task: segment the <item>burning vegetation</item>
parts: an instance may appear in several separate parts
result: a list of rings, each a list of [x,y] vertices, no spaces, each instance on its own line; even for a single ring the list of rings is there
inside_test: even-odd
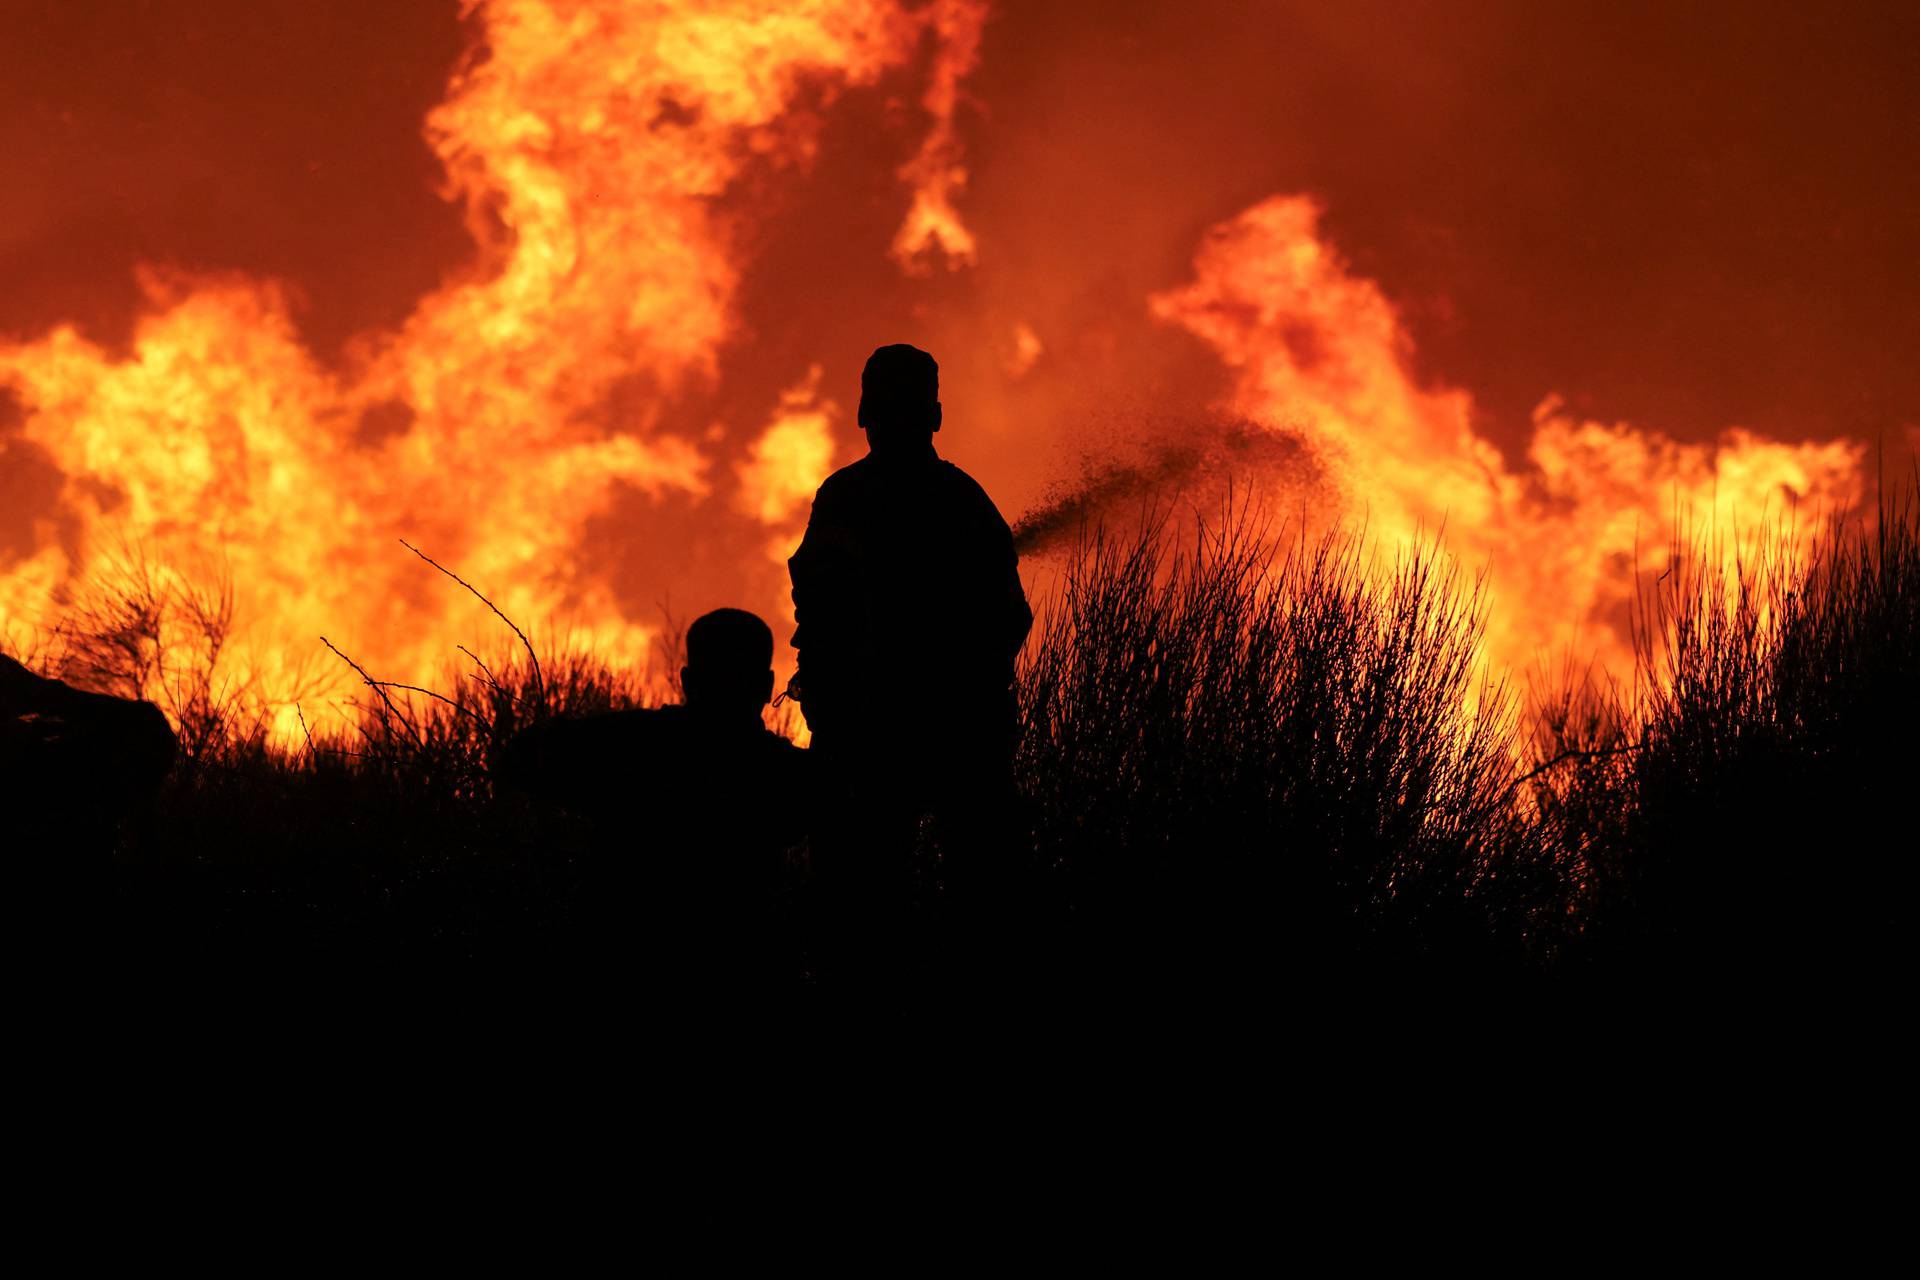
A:
[[[1321,186],[1210,177],[1192,205],[1144,186],[1117,200],[1135,157],[1164,176],[1241,172],[1241,153],[1177,155],[1116,91],[1109,120],[1085,109],[1097,86],[1177,72],[1194,101],[1219,106],[1192,67],[1227,62],[1239,19],[1207,17],[1155,54],[1150,30],[1036,70],[1037,20],[971,0],[634,4],[493,0],[459,6],[460,57],[435,106],[409,123],[462,230],[439,280],[334,341],[316,337],[308,295],[324,283],[155,254],[122,332],[59,315],[0,335],[0,644],[75,684],[156,702],[179,731],[188,759],[163,798],[174,832],[148,848],[182,921],[234,897],[326,903],[326,918],[395,939],[454,936],[542,948],[560,935],[572,834],[496,804],[484,768],[505,733],[533,719],[660,699],[672,683],[674,619],[736,603],[791,629],[783,572],[816,485],[853,450],[850,359],[903,335],[948,357],[949,450],[1002,494],[1044,614],[1021,675],[1033,900],[1111,931],[1095,950],[1116,965],[1123,934],[1155,910],[1204,915],[1204,902],[1281,903],[1302,960],[1657,964],[1711,918],[1714,955],[1752,946],[1794,888],[1783,863],[1724,852],[1867,841],[1865,818],[1913,756],[1888,748],[1915,713],[1914,514],[1878,498],[1870,437],[1905,448],[1898,411],[1854,431],[1634,425],[1542,372],[1522,422],[1482,379],[1449,379],[1425,349],[1449,303],[1378,279],[1385,253]],[[1084,188],[1116,212],[1061,230],[1011,189],[1038,203]],[[1465,117],[1480,118],[1382,46],[1365,66]],[[1814,784],[1841,815],[1778,824],[1765,798]],[[1287,15],[1289,37],[1330,57],[1351,43],[1337,20]],[[497,627],[488,608],[527,625],[522,652],[456,653]],[[1216,513],[1225,499],[1281,523],[1192,524],[1168,507]],[[1220,125],[1168,125],[1165,136],[1235,139],[1256,126],[1215,111]],[[219,906],[220,929],[273,933],[272,911],[239,925]],[[407,547],[455,568],[473,591],[446,582]]]

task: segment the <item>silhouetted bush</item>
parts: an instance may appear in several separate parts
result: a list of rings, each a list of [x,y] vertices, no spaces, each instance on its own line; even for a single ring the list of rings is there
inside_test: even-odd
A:
[[[1127,541],[1096,531],[1068,568],[1022,676],[1025,732],[1018,765],[1035,807],[1039,853],[1063,874],[1106,964],[1139,963],[1155,974],[1223,964],[1241,972],[1278,965],[1343,974],[1384,962],[1481,961],[1518,928],[1511,867],[1527,833],[1511,799],[1513,715],[1504,690],[1481,681],[1477,656],[1483,599],[1434,550],[1413,551],[1377,572],[1362,541],[1344,534],[1277,544],[1243,518],[1183,541],[1155,522]]]
[[[1020,672],[1025,735],[1016,764],[1031,836],[1030,919],[1076,979],[1122,993],[1148,988],[1237,993],[1268,981],[1333,992],[1371,981],[1539,973],[1761,989],[1890,971],[1913,854],[1903,805],[1915,777],[1920,707],[1920,508],[1889,503],[1868,535],[1834,524],[1803,548],[1762,540],[1731,566],[1699,546],[1647,589],[1635,615],[1641,668],[1626,687],[1572,679],[1523,714],[1480,670],[1481,590],[1432,548],[1380,559],[1356,536],[1280,540],[1242,517],[1188,531],[1152,521],[1129,537],[1096,531],[1064,565]],[[137,574],[120,602],[96,595],[58,636],[68,677],[158,699],[189,732],[153,815],[124,839],[90,946],[131,971],[186,957],[231,973],[289,964],[319,973],[420,964],[521,971],[570,954],[582,863],[597,843],[584,821],[493,793],[486,765],[509,735],[537,719],[653,703],[671,694],[663,680],[525,646],[508,660],[448,672],[435,691],[391,685],[369,671],[358,724],[286,750],[267,741],[258,712],[221,698],[221,594],[166,596]]]
[[[492,794],[486,763],[517,727],[544,716],[581,714],[642,704],[661,692],[584,656],[547,660],[537,680],[526,663],[493,662],[475,681],[453,671],[434,696],[391,685],[367,692],[357,726],[316,732],[302,745],[280,750],[258,735],[184,760],[162,794],[160,815],[123,867],[120,931],[129,947],[137,938],[151,955],[201,961],[210,967],[274,965],[314,972],[444,964],[536,965],[566,947],[577,882],[592,836],[581,821]]]
[[[1642,595],[1635,616],[1640,669],[1628,690],[1583,688],[1560,696],[1541,719],[1538,754],[1554,764],[1532,781],[1542,829],[1559,852],[1577,893],[1570,905],[1570,956],[1591,971],[1658,982],[1684,979],[1749,990],[1830,979],[1843,970],[1854,984],[1891,959],[1915,841],[1902,804],[1920,771],[1914,731],[1920,720],[1920,516],[1910,499],[1885,503],[1866,532],[1836,520],[1802,545],[1781,528],[1754,539],[1730,562],[1708,543],[1675,545],[1667,572]]]

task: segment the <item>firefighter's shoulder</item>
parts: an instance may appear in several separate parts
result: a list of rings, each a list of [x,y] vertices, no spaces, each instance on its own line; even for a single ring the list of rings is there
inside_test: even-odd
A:
[[[942,459],[940,473],[943,479],[944,498],[955,507],[978,516],[993,524],[1004,526],[1005,522],[993,500],[981,484],[963,469],[952,462]]]
[[[873,485],[875,477],[870,458],[861,458],[829,474],[817,488],[814,500],[816,513],[824,505],[829,507],[859,500]]]

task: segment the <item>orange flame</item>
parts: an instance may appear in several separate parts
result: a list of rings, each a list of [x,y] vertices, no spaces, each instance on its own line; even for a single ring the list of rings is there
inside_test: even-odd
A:
[[[970,0],[937,0],[928,11],[928,20],[940,38],[939,53],[923,103],[933,123],[917,155],[900,170],[900,177],[914,186],[915,200],[893,243],[893,255],[910,270],[923,270],[934,249],[943,251],[949,268],[973,264],[976,250],[974,239],[952,204],[967,179],[954,126],[960,82],[975,67],[986,14],[984,5]]]
[[[784,393],[773,421],[751,447],[748,459],[739,466],[739,503],[745,513],[781,533],[770,543],[770,557],[783,565],[798,540],[802,519],[821,480],[831,471],[834,450],[831,427],[838,405],[817,398],[821,369],[815,365],[804,382]]]
[[[966,78],[981,60],[985,0],[717,0],[675,5],[579,0],[470,0],[479,48],[424,125],[479,250],[473,268],[424,297],[394,330],[363,335],[335,365],[302,344],[281,287],[254,279],[142,273],[147,308],[124,352],[108,352],[69,326],[0,347],[0,388],[22,407],[21,436],[65,475],[58,513],[36,524],[29,554],[0,566],[0,640],[42,633],[115,542],[133,543],[162,564],[218,563],[240,606],[233,657],[284,738],[296,731],[288,667],[325,633],[379,674],[426,683],[457,641],[492,633],[490,616],[396,547],[402,536],[458,570],[514,617],[538,626],[561,623],[612,663],[639,662],[656,629],[624,609],[608,571],[585,552],[585,531],[630,492],[700,503],[745,527],[759,569],[786,558],[846,416],[814,370],[786,390],[744,449],[727,450],[725,424],[699,436],[676,433],[665,408],[714,384],[724,351],[752,337],[740,311],[756,230],[721,197],[752,175],[805,168],[817,154],[826,108],[851,90],[925,69],[918,101],[925,130],[905,165],[902,221],[877,259],[916,276],[992,258],[958,208],[969,180],[959,127]],[[1442,529],[1457,555],[1492,571],[1492,659],[1521,667],[1543,653],[1595,654],[1620,670],[1627,658],[1621,624],[1636,565],[1658,571],[1676,512],[1728,528],[1779,512],[1787,501],[1831,510],[1861,499],[1863,448],[1855,442],[1781,443],[1732,428],[1708,445],[1579,418],[1552,396],[1539,403],[1525,451],[1509,456],[1478,432],[1471,396],[1415,377],[1405,325],[1376,283],[1357,275],[1323,237],[1312,198],[1270,198],[1213,229],[1197,252],[1191,282],[1148,299],[1152,314],[1203,339],[1233,374],[1227,410],[1312,445],[1322,484],[1284,498],[1315,504],[1326,521],[1362,519],[1389,543]],[[944,330],[990,335],[1005,384],[1067,380],[1079,346],[1039,297],[1021,296],[1019,309]],[[971,294],[983,308],[1018,291],[1000,285]],[[352,692],[352,674],[332,667],[334,696]],[[1010,440],[1010,421],[972,438]]]
[[[1830,512],[1860,503],[1864,447],[1854,442],[1784,444],[1731,428],[1713,445],[1684,444],[1628,425],[1578,421],[1552,396],[1538,406],[1524,467],[1513,465],[1473,429],[1473,401],[1460,389],[1421,386],[1410,369],[1411,344],[1392,306],[1372,281],[1356,276],[1319,235],[1320,208],[1311,198],[1271,198],[1212,230],[1195,259],[1195,281],[1152,299],[1153,312],[1208,341],[1235,375],[1232,411],[1312,443],[1331,491],[1302,497],[1333,504],[1324,519],[1362,520],[1389,545],[1440,531],[1463,562],[1490,570],[1489,650],[1494,663],[1521,670],[1544,654],[1593,655],[1618,673],[1630,669],[1623,624],[1636,568],[1661,569],[1676,514],[1725,532],[1753,526],[1795,503]]]
[[[716,373],[716,350],[734,334],[740,249],[714,198],[749,167],[803,164],[812,152],[816,114],[791,110],[904,66],[927,31],[941,44],[927,98],[932,133],[905,175],[916,186],[899,243],[906,259],[937,243],[958,260],[972,248],[949,198],[961,183],[951,125],[957,82],[974,60],[984,5],[947,0],[915,14],[877,0],[675,6],[499,0],[478,7],[486,55],[465,67],[425,126],[482,252],[475,271],[425,297],[397,331],[363,336],[337,373],[301,345],[278,287],[253,280],[144,278],[149,309],[120,358],[62,327],[33,342],[0,345],[0,383],[24,408],[23,434],[64,473],[65,528],[42,528],[34,553],[0,572],[0,618],[11,632],[44,630],[109,541],[123,540],[164,563],[218,556],[240,603],[233,653],[285,736],[295,721],[275,655],[312,652],[323,632],[376,671],[413,682],[429,677],[455,643],[485,625],[472,604],[430,582],[395,542],[403,536],[460,570],[512,617],[571,620],[572,638],[617,663],[638,660],[655,628],[625,615],[605,577],[581,558],[582,531],[623,489],[706,496],[716,459],[614,391],[637,381],[665,395]],[[748,515],[784,530],[831,464],[831,405],[805,391],[787,403],[741,473]]]

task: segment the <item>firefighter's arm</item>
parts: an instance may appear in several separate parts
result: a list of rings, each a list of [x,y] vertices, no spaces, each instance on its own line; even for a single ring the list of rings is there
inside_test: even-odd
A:
[[[861,551],[855,532],[836,518],[831,504],[817,497],[802,543],[788,562],[796,626],[792,639],[799,665],[788,690],[800,701],[803,716],[812,730],[819,732],[821,716],[844,689],[846,671],[860,660],[856,656],[863,641],[861,621]]]
[[[1016,659],[1026,640],[1035,618],[1025,595],[1018,568],[1018,555],[1013,543],[1011,531],[996,510],[994,514],[994,532],[995,556],[998,562],[996,591],[998,596],[999,622],[998,630],[1004,641],[1008,660]]]

